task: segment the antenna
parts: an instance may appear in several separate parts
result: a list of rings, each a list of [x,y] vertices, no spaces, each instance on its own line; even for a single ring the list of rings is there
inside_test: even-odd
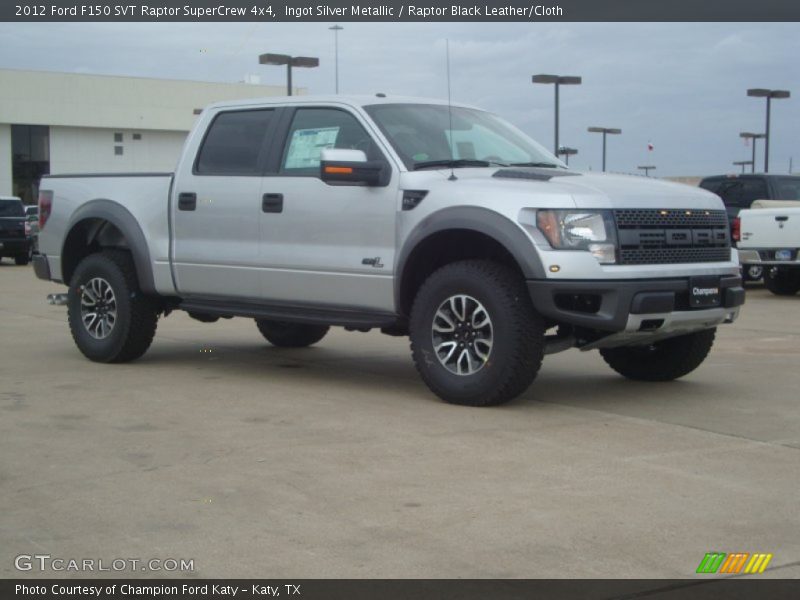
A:
[[[454,161],[453,146],[452,108],[451,99],[451,88],[450,65],[449,43],[449,39],[446,39],[446,58],[447,68],[446,72],[447,76],[448,111],[449,125],[449,145],[451,165],[451,173],[448,180],[453,181],[457,180],[452,163]]]

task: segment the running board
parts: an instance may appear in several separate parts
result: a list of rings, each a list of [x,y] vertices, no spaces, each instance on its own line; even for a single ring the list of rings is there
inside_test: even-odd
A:
[[[269,304],[223,301],[200,299],[185,299],[177,307],[183,311],[226,317],[243,317],[291,322],[359,328],[381,328],[396,325],[400,319],[398,315],[393,314],[349,309],[295,305]]]

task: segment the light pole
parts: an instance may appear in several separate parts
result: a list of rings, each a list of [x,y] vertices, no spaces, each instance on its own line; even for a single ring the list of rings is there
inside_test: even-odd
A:
[[[732,164],[736,166],[741,166],[741,173],[743,174],[745,171],[745,166],[749,165],[753,165],[753,161],[734,161]]]
[[[259,64],[274,65],[287,65],[287,95],[292,97],[292,67],[314,68],[319,66],[319,59],[316,57],[293,57],[289,55],[267,53],[259,56]]]
[[[747,95],[751,97],[762,97],[766,98],[766,116],[765,141],[764,172],[768,174],[769,160],[770,123],[771,99],[785,99],[790,97],[790,92],[785,90],[775,90],[759,88],[747,89]]]
[[[576,148],[566,147],[560,147],[558,151],[558,155],[565,156],[565,160],[567,167],[569,164],[569,157],[578,153],[578,151]]]
[[[582,82],[582,78],[578,76],[563,76],[542,74],[532,76],[532,83],[547,84],[554,84],[555,92],[555,111],[554,148],[557,156],[559,147],[559,89],[560,85],[580,85]]]
[[[617,135],[622,133],[622,129],[616,128],[590,127],[586,130],[589,132],[602,133],[603,137],[602,154],[602,171],[605,172],[606,170],[606,135]]]
[[[751,169],[751,173],[754,173],[755,169],[756,151],[756,140],[766,138],[765,134],[757,134],[749,132],[741,132],[739,137],[746,139],[752,139],[752,159],[749,163],[752,165]]]
[[[651,165],[646,165],[644,166],[637,166],[637,169],[646,171],[645,172],[645,176],[649,178],[649,171],[651,170],[655,170],[657,166]]]
[[[337,24],[330,27],[328,29],[334,31],[335,51],[335,92],[338,96],[339,92],[339,78],[338,61],[339,63],[338,54],[338,32],[345,28]]]

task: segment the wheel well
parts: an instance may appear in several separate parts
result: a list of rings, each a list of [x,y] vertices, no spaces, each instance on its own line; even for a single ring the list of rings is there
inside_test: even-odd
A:
[[[62,252],[62,274],[64,283],[68,284],[77,265],[87,256],[107,248],[113,248],[129,250],[129,245],[124,235],[117,226],[106,220],[98,218],[89,218],[80,221],[71,228],[65,240]]]
[[[422,283],[435,271],[447,264],[461,260],[478,259],[489,259],[513,268],[522,279],[523,272],[512,254],[499,242],[490,236],[473,230],[457,229],[438,232],[426,238],[416,246],[406,261],[401,278],[399,301],[401,314],[409,316],[414,298]]]

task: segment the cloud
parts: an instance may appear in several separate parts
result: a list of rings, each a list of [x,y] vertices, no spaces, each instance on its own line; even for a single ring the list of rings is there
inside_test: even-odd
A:
[[[800,53],[800,25],[793,23],[491,23],[344,23],[339,36],[341,92],[446,97],[445,39],[450,43],[453,100],[479,105],[505,117],[549,148],[553,138],[553,86],[533,85],[529,77],[536,73],[581,75],[584,84],[561,89],[561,141],[580,150],[569,162],[580,168],[600,168],[600,138],[585,131],[591,125],[623,128],[623,135],[609,139],[609,167],[615,171],[635,172],[638,164],[656,163],[659,175],[698,175],[733,171],[732,160],[749,159],[749,148],[741,146],[739,131],[764,129],[764,102],[745,96],[748,87],[779,87],[800,94],[796,58]],[[263,83],[281,85],[286,80],[282,68],[259,66],[257,56],[268,51],[321,57],[320,68],[296,71],[295,84],[308,87],[313,94],[334,92],[333,36],[328,23],[144,23],[132,24],[112,23],[0,23],[0,67],[216,81],[242,81],[247,74],[259,75]],[[800,156],[800,112],[794,98],[774,103],[771,158],[773,170],[786,170],[790,156]],[[654,141],[657,150],[647,153],[647,140]]]

